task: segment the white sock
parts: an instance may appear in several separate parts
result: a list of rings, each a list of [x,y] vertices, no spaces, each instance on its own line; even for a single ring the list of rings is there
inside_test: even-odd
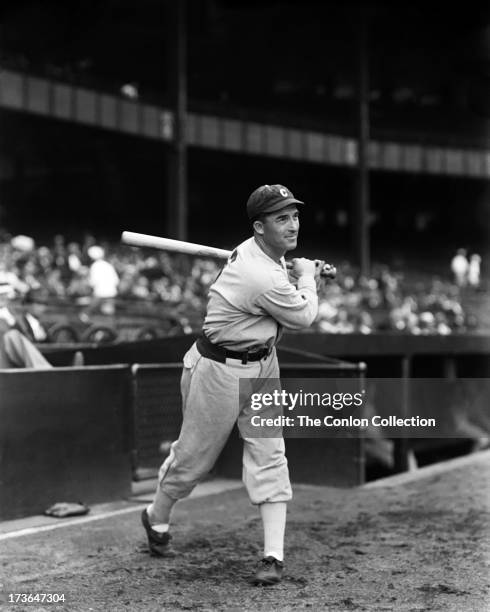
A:
[[[167,523],[159,523],[153,524],[150,520],[151,526],[151,528],[158,533],[165,533],[169,531],[169,524]],[[147,508],[147,513],[149,517],[151,516],[153,509],[153,504],[150,504]]]
[[[284,537],[286,521],[287,502],[266,502],[259,506],[263,524],[264,536],[264,557],[272,556],[279,561],[283,561],[284,555]]]
[[[273,557],[277,560],[282,562],[283,560],[283,554],[278,553],[274,551],[264,551],[264,558],[269,557]]]
[[[158,484],[153,501],[148,507],[147,511],[150,518],[150,522],[153,522],[157,524],[170,524],[172,510],[177,500],[170,498],[161,488]]]

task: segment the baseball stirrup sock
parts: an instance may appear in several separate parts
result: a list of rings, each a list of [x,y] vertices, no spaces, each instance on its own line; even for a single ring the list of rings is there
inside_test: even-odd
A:
[[[272,556],[279,561],[283,561],[284,553],[284,538],[286,519],[287,506],[286,502],[266,502],[259,506],[263,524],[264,534],[264,557]]]
[[[161,488],[158,484],[153,502],[150,506],[148,511],[149,515],[154,522],[158,524],[165,524],[170,523],[171,513],[176,501],[168,496]]]

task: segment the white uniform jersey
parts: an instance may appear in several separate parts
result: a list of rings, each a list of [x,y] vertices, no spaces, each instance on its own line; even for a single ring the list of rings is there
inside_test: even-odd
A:
[[[313,276],[303,276],[298,279],[297,287],[290,282],[283,258],[279,264],[263,251],[252,237],[241,244],[235,249],[219,276],[210,288],[208,305],[203,330],[209,341],[232,350],[251,350],[274,345],[279,339],[282,327],[297,330],[309,327],[316,317],[318,310],[318,300],[315,280]]]

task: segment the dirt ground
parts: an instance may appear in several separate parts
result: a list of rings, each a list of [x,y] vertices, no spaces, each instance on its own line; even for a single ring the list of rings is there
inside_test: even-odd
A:
[[[157,611],[163,610],[258,611],[328,610],[334,612],[367,610],[371,611],[482,612],[490,609],[490,463],[480,462],[391,488],[361,488],[344,490],[296,485],[295,498],[290,506],[287,536],[285,580],[275,587],[253,587],[247,582],[260,555],[261,528],[256,509],[250,505],[242,489],[182,502],[175,513],[174,557],[159,559],[148,556],[138,512],[82,525],[3,541],[0,546],[0,575],[3,583],[16,592],[53,592],[66,594],[64,606],[13,605],[4,610]]]

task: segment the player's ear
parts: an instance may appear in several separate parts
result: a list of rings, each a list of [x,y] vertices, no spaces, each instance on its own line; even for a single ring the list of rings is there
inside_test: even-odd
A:
[[[255,220],[253,223],[253,227],[254,231],[260,235],[263,235],[264,233],[264,229],[263,222],[260,220]]]

